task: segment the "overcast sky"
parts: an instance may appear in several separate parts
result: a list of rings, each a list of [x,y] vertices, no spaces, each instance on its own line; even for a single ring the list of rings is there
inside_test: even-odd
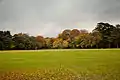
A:
[[[86,29],[90,31],[95,27],[98,22],[108,22],[112,24],[115,24],[120,23],[120,0],[0,0],[0,30],[10,30],[13,34],[22,32],[24,33],[28,33],[35,36],[40,35],[52,37],[57,36],[58,33],[65,29]]]

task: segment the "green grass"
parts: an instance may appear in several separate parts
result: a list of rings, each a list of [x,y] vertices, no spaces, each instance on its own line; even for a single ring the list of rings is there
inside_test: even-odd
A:
[[[33,73],[33,75],[37,75],[34,73],[38,71],[38,70],[42,71],[47,70],[50,75],[51,73],[49,73],[50,70],[54,72],[53,73],[59,73],[63,71],[65,73],[64,76],[70,74],[67,74],[66,69],[68,72],[68,73],[72,74],[77,77],[78,80],[85,80],[83,79],[90,80],[120,80],[120,50],[118,49],[113,49],[101,50],[103,49],[97,50],[98,49],[94,50],[54,50],[49,50],[43,51],[45,50],[37,51],[1,51],[0,54],[0,69],[1,75],[8,72],[13,72],[18,71],[14,74],[27,72],[26,74]],[[67,76],[63,79],[62,78],[62,76],[59,76],[63,80],[70,80],[70,79],[67,79]],[[75,78],[71,78],[71,79],[72,80],[76,80]],[[41,73],[37,72],[40,74],[43,74],[43,72]],[[61,71],[58,69],[62,69]],[[51,80],[55,80],[57,79],[53,79]],[[4,77],[6,76],[5,74]],[[0,79],[1,80],[2,80],[2,78]],[[57,75],[56,77],[58,77]],[[12,78],[11,80],[13,80]],[[37,78],[36,80],[38,80]],[[48,80],[47,78],[46,80]],[[57,80],[59,80],[58,78]],[[30,72],[31,71],[33,72]],[[14,77],[15,79],[15,76]]]

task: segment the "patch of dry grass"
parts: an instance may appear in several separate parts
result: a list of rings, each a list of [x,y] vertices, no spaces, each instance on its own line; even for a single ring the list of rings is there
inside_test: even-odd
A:
[[[89,73],[86,73],[82,72],[78,74],[75,73],[68,69],[63,68],[61,67],[62,68],[50,69],[46,69],[32,70],[26,71],[28,70],[21,70],[13,71],[1,72],[0,75],[0,80],[119,80],[120,78],[120,74],[114,75],[116,74],[112,74],[112,72],[110,73],[102,74],[104,73],[99,74],[101,73],[96,74],[98,73],[91,73],[93,74]]]
[[[76,75],[67,69],[61,68],[57,69],[41,69],[33,71],[15,71],[4,72],[2,73],[1,71],[0,76],[0,80],[80,80],[80,77]]]

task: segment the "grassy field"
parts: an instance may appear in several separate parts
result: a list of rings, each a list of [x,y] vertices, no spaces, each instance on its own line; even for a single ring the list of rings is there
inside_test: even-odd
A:
[[[120,80],[120,50],[118,49],[100,49],[93,50],[93,49],[91,50],[48,50],[30,51],[1,51],[0,54],[0,80]]]

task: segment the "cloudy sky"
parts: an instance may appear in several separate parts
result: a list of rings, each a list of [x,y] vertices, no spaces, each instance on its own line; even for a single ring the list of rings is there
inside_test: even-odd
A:
[[[52,37],[57,36],[58,33],[65,29],[86,29],[90,31],[95,27],[98,22],[108,22],[112,24],[115,24],[120,23],[120,0],[0,0],[0,30],[10,30],[13,34],[16,33],[22,32],[24,33],[28,33],[31,35],[35,35],[33,36],[40,35]]]

